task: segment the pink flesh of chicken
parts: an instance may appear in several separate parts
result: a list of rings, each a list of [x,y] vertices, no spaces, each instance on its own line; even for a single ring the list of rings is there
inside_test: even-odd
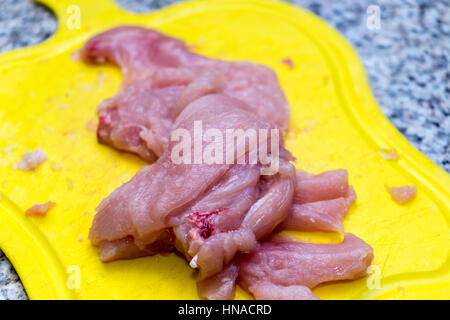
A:
[[[290,153],[281,147],[280,172],[269,178],[259,176],[260,165],[174,165],[170,160],[170,151],[173,146],[168,140],[171,130],[182,127],[192,129],[193,120],[202,120],[204,127],[251,129],[276,127],[286,131],[289,117],[289,108],[274,72],[266,67],[246,62],[225,62],[206,58],[190,52],[184,42],[161,34],[155,31],[137,27],[118,27],[92,38],[81,51],[81,56],[86,62],[101,63],[108,61],[121,67],[124,77],[123,88],[116,97],[104,101],[99,107],[98,140],[120,150],[134,153],[151,162],[159,158],[155,165],[145,167],[130,181],[105,199],[99,207],[90,234],[91,241],[99,247],[102,261],[132,258],[170,251],[174,246],[190,260],[194,256],[200,272],[198,285],[199,295],[213,299],[230,299],[234,296],[235,282],[240,266],[239,283],[258,299],[316,299],[307,286],[311,287],[311,279],[321,282],[358,277],[359,260],[372,260],[371,248],[353,235],[346,235],[345,241],[339,245],[314,245],[295,242],[285,243],[263,242],[255,252],[257,240],[269,237],[274,229],[343,231],[341,221],[356,196],[347,181],[347,171],[341,170],[326,172],[316,176],[300,171],[295,175]],[[292,265],[285,261],[285,272],[294,271],[306,263],[302,259],[309,257],[318,263],[297,272],[294,283],[279,283],[277,276],[258,278],[268,265],[261,266],[259,262],[269,259],[282,260],[287,251]],[[237,266],[233,258],[240,252],[246,253]],[[369,255],[367,259],[357,255],[358,246]],[[319,262],[325,262],[335,266],[335,275],[330,270],[331,266],[323,267]],[[245,113],[239,120],[239,113]]]
[[[295,174],[287,175],[295,169],[287,161],[278,175],[274,176],[269,182],[265,182],[267,190],[261,190],[261,178],[259,174],[259,168],[241,165],[236,165],[227,173],[222,182],[218,184],[200,200],[185,212],[192,213],[213,212],[210,208],[222,208],[221,212],[205,218],[206,230],[200,226],[192,226],[189,219],[185,219],[185,215],[180,216],[185,221],[173,229],[177,240],[177,247],[179,251],[184,253],[191,257],[197,256],[197,263],[200,269],[200,278],[203,279],[221,271],[224,265],[228,264],[238,251],[245,252],[251,251],[256,246],[256,239],[260,239],[270,234],[279,223],[284,220],[289,212],[287,209],[291,206],[295,182],[292,178]],[[208,237],[200,236],[204,231],[208,231]],[[179,215],[174,220],[180,219]]]
[[[152,162],[156,160],[162,153],[168,141],[173,122],[176,118],[174,111],[176,100],[183,89],[181,86],[173,86],[160,89],[144,90],[145,83],[140,82],[124,89],[114,98],[103,101],[100,105],[98,109],[100,119],[97,134],[98,140],[102,143],[107,144],[119,150],[135,153],[145,160]]]
[[[314,300],[319,299],[309,290],[320,284],[332,281],[357,279],[366,275],[366,271],[373,258],[373,249],[362,240],[351,234],[346,234],[343,242],[338,244],[316,244],[304,243],[292,236],[279,235],[272,237],[267,241],[261,242],[257,249],[250,253],[242,255],[230,265],[226,267],[222,273],[208,279],[198,282],[199,295],[211,299],[232,299],[234,295],[234,287],[236,282],[257,299],[266,300]]]
[[[98,135],[99,141],[120,150],[135,153],[145,160],[152,162],[162,154],[175,118],[188,104],[205,95],[222,92],[246,102],[251,111],[283,130],[287,130],[289,115],[289,108],[284,94],[279,85],[276,74],[270,69],[263,66],[247,62],[227,62],[210,59],[190,52],[183,41],[166,36],[153,30],[137,27],[119,27],[92,37],[81,50],[81,56],[84,61],[94,63],[102,63],[108,61],[117,65],[122,69],[124,80],[123,88],[117,96],[107,100],[99,106],[99,120]]]
[[[348,178],[347,170],[340,170],[328,171],[317,175],[313,175],[301,170],[297,171],[297,183],[296,192],[294,200],[295,204],[300,204],[346,197],[349,191]]]
[[[343,232],[344,229],[341,221],[347,212],[350,205],[354,198],[353,196],[341,198],[297,205],[299,204],[294,204],[291,208],[291,212],[289,216],[279,228],[282,229],[300,231],[332,231]]]
[[[133,237],[134,245],[143,250],[156,241],[161,241],[161,235],[169,228],[173,228],[177,240],[175,244],[189,259],[196,255],[201,278],[207,278],[221,271],[224,265],[228,264],[237,252],[250,252],[256,245],[256,240],[271,233],[276,226],[287,217],[293,198],[295,183],[295,169],[288,161],[280,159],[280,173],[268,179],[261,191],[260,165],[208,165],[174,164],[171,160],[171,149],[176,143],[170,143],[169,148],[155,164],[142,168],[133,179],[111,194],[99,207],[91,229],[90,238],[95,245],[100,245],[101,256],[105,242],[109,244],[121,239]],[[203,129],[214,128],[224,131],[229,128],[252,129],[271,129],[271,125],[260,118],[244,110],[247,106],[240,101],[224,95],[209,95],[197,100],[186,108],[177,119],[175,127],[193,131],[194,121],[202,119]],[[192,222],[192,214],[198,214],[218,212],[207,219],[201,218],[211,226],[216,226],[205,234],[202,227]],[[119,250],[126,251],[138,255],[144,254],[128,248]],[[235,192],[246,193],[248,197],[237,197]],[[116,256],[123,256],[118,252]]]
[[[268,282],[258,282],[253,284],[248,287],[248,291],[253,295],[255,299],[260,300],[319,300],[317,296],[314,295],[308,287],[299,285],[284,286],[278,285]]]
[[[54,202],[50,201],[49,202],[42,204],[36,204],[34,205],[30,208],[26,210],[25,215],[28,216],[38,216],[45,217],[49,210],[55,206],[56,205]]]
[[[389,192],[390,192],[392,199],[396,202],[400,204],[404,204],[414,199],[415,197],[417,192],[417,188],[414,186],[403,186],[401,187],[386,187]]]
[[[197,284],[198,295],[203,298],[207,298],[210,300],[230,300],[234,298],[235,294],[235,282],[238,276],[238,269],[236,265],[230,264],[220,273],[214,276],[207,279],[198,281]]]
[[[238,263],[239,269],[238,284],[250,292],[256,290],[257,295],[261,292],[265,292],[265,299],[270,298],[272,285],[289,287],[294,286],[304,286],[312,288],[321,283],[332,281],[357,279],[366,275],[366,271],[373,258],[373,249],[362,240],[351,234],[346,234],[343,242],[339,244],[315,244],[296,242],[261,242],[258,249],[240,259]],[[279,298],[277,291],[272,298]],[[271,284],[264,290],[265,283]],[[291,299],[296,298],[291,295]]]
[[[132,259],[140,257],[148,256],[160,253],[169,253],[173,251],[173,238],[169,230],[162,232],[157,241],[156,241],[142,249],[135,244],[132,237],[128,237],[113,241],[105,241],[101,243],[99,247],[100,255],[100,259],[104,262],[108,262],[121,259]]]
[[[212,300],[233,300],[235,295],[236,281],[239,274],[239,269],[236,264],[232,263],[220,273],[208,279],[197,281],[198,296]],[[258,300],[316,300],[318,299],[311,291],[308,287],[299,285],[287,286],[276,285],[270,282],[261,281],[253,284],[247,290]]]
[[[347,213],[351,205],[356,198],[353,188],[349,187],[348,194],[344,197],[340,197],[335,199],[325,200],[301,204],[293,204],[289,216],[279,227],[280,230],[311,231],[331,231],[344,232],[344,228],[342,224],[342,220]]]
[[[294,203],[291,208],[288,218],[279,226],[278,230],[315,231],[333,231],[344,232],[342,221],[356,197],[356,195],[352,187],[348,185],[347,174],[346,170],[335,170],[322,173],[318,175],[313,175],[303,171],[297,171],[297,184],[294,199]]]

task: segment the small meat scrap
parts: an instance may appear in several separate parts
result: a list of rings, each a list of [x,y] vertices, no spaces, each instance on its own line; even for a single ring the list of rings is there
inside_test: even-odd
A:
[[[391,187],[386,186],[387,191],[390,192],[392,199],[396,202],[400,204],[404,204],[414,199],[416,195],[418,189],[414,186]]]
[[[25,215],[28,216],[34,216],[45,217],[48,211],[56,205],[57,204],[49,200],[49,202],[42,204],[36,204],[31,207],[32,208],[27,209]]]
[[[71,52],[70,55],[71,60],[75,62],[81,61],[81,55],[79,51],[73,51],[75,52]]]
[[[85,128],[89,131],[96,132],[97,128],[96,120],[92,119],[90,120],[85,124]]]
[[[26,152],[22,157],[23,158],[12,166],[16,169],[17,169],[25,171],[31,170],[36,168],[42,163],[47,160],[47,156],[45,152],[40,148],[38,148],[34,151],[30,152]]]
[[[106,78],[106,74],[103,72],[99,72],[98,75],[97,81],[99,86],[102,87],[104,82]]]
[[[294,61],[290,58],[285,58],[281,60],[281,63],[285,65],[290,69],[292,69],[296,66],[295,65]]]
[[[192,51],[196,50],[201,49],[201,46],[199,44],[191,43],[193,44],[188,44],[187,46],[187,50],[188,49]]]
[[[15,146],[13,145],[6,147],[3,149],[4,154],[5,153],[9,153],[9,152],[14,150],[15,148]]]
[[[379,147],[378,152],[384,159],[389,160],[395,161],[399,159],[399,155],[395,149],[380,148]]]
[[[51,168],[53,171],[56,171],[61,169],[62,168],[62,164],[56,163],[52,163]]]

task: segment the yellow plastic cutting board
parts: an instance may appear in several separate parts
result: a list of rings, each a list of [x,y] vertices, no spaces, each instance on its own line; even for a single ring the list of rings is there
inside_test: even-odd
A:
[[[346,230],[360,236],[375,249],[374,274],[370,279],[321,286],[313,292],[323,299],[356,299],[379,298],[407,299],[450,298],[449,250],[450,246],[450,176],[412,147],[381,113],[373,97],[360,60],[345,40],[316,16],[288,4],[263,0],[196,1],[179,4],[151,14],[133,14],[123,11],[111,0],[44,0],[58,18],[59,28],[54,36],[42,44],[0,55],[0,247],[15,266],[31,299],[197,299],[194,272],[183,259],[174,255],[153,257],[103,264],[87,238],[95,207],[111,192],[133,176],[145,163],[133,156],[117,152],[97,143],[95,133],[86,124],[96,121],[96,105],[117,92],[121,83],[121,72],[113,66],[89,66],[71,60],[70,54],[94,34],[117,25],[136,24],[154,28],[183,39],[207,56],[229,60],[248,60],[264,64],[276,70],[291,106],[290,130],[286,137],[288,147],[298,159],[297,167],[316,173],[329,169],[346,168],[359,198],[344,221]],[[16,171],[12,166],[25,152],[41,146],[50,159],[33,172]],[[418,197],[409,204],[401,206],[393,202],[385,189],[385,184],[392,186],[417,185]],[[50,201],[58,203],[45,218],[25,217],[23,212],[34,204]],[[400,155],[399,161],[387,161],[378,154],[378,148],[395,148]],[[296,233],[315,242],[339,240],[337,235]],[[296,64],[291,70],[279,61],[290,57]],[[250,298],[240,288],[236,298]],[[79,30],[75,19],[79,9],[81,21]],[[16,148],[6,153],[1,150],[12,145]],[[376,280],[379,273],[379,287]]]

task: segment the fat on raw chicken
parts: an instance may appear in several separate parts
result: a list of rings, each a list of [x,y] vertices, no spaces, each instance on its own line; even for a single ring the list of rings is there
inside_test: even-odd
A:
[[[40,148],[38,148],[34,151],[27,152],[22,156],[21,160],[14,164],[14,168],[25,171],[36,169],[38,166],[47,160],[47,156],[45,152]]]
[[[400,204],[405,204],[411,201],[416,197],[417,189],[415,186],[404,186],[400,187],[386,187],[386,188],[391,195],[391,198],[396,202]]]

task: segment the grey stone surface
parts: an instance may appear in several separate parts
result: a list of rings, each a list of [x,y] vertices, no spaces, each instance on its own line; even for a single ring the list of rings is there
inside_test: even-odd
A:
[[[29,0],[0,0],[0,53],[14,49],[39,43],[50,37],[56,30],[57,26],[57,22],[53,14],[44,6],[36,4]]]
[[[411,143],[446,170],[450,171],[450,0],[377,0],[342,0],[338,1],[324,0],[287,0],[290,2],[306,8],[322,17],[343,34],[353,45],[362,59],[369,77],[373,92],[382,110]],[[50,37],[56,29],[57,23],[51,13],[43,7],[26,0],[0,0],[0,52],[6,51],[38,43]],[[0,299],[26,299],[26,294],[17,275],[7,259],[0,250]],[[115,0],[125,9],[136,12],[145,12],[166,6],[181,0]],[[367,26],[367,8],[372,5],[380,7],[381,19],[380,30],[370,30]]]
[[[0,299],[11,299],[20,300],[27,299],[27,296],[18,276],[13,267],[7,258],[0,249]]]

